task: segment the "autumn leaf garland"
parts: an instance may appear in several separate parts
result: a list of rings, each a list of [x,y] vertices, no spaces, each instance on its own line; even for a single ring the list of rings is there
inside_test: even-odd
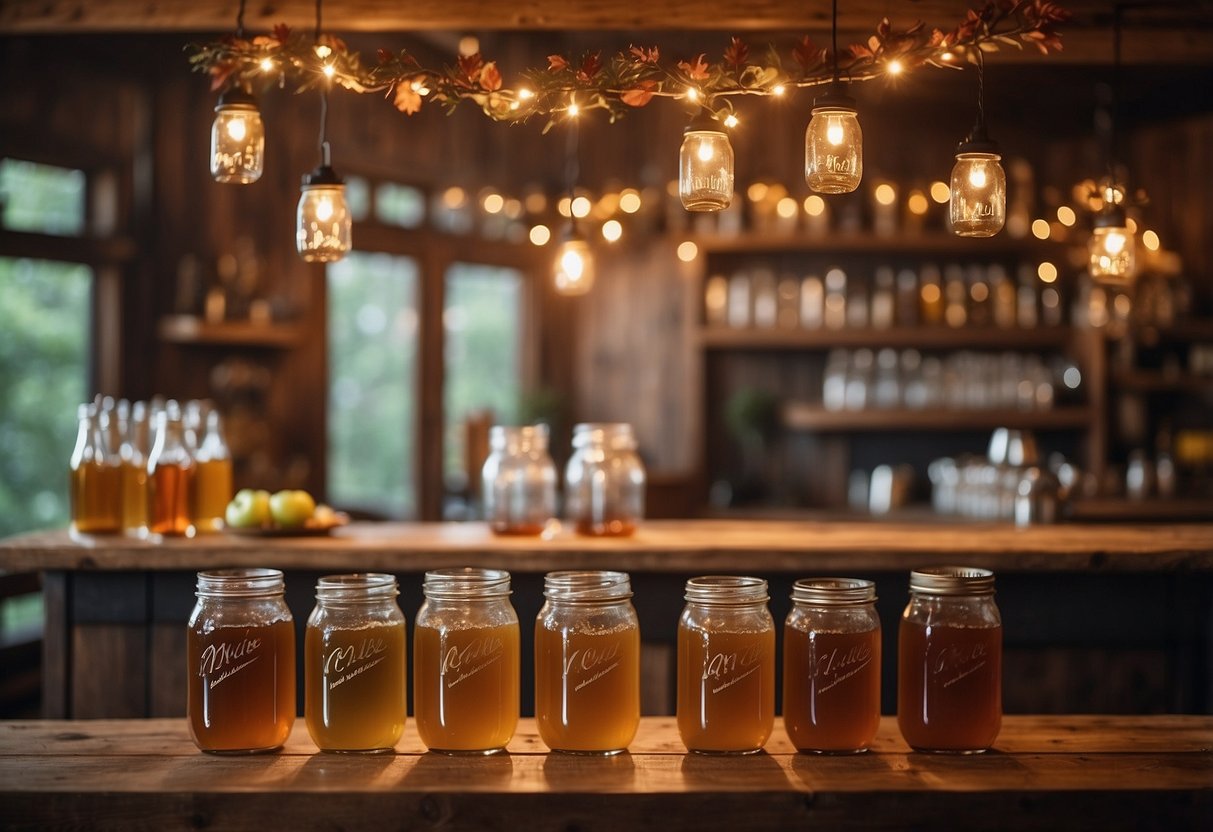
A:
[[[279,24],[269,34],[246,38],[227,36],[209,44],[190,45],[192,68],[210,75],[213,90],[239,87],[249,91],[290,82],[300,91],[331,81],[355,93],[384,92],[398,110],[412,116],[428,101],[450,110],[468,101],[493,120],[513,122],[546,115],[549,128],[575,104],[580,110],[603,109],[612,122],[630,110],[647,106],[655,98],[690,99],[719,115],[733,111],[733,97],[745,95],[768,96],[787,89],[819,86],[833,80],[832,55],[805,35],[790,48],[788,61],[771,45],[755,58],[747,42],[733,36],[716,63],[705,53],[666,63],[658,46],[632,46],[604,60],[600,50],[578,56],[548,55],[546,67],[525,70],[517,87],[505,88],[498,65],[478,54],[459,57],[454,64],[435,69],[424,67],[407,51],[378,50],[375,65],[368,66],[339,38],[326,34],[317,39]],[[1061,49],[1061,40],[1053,25],[1069,20],[1069,12],[1051,0],[994,0],[970,11],[953,30],[928,29],[921,21],[899,31],[885,17],[866,41],[839,51],[839,72],[848,81],[865,81],[883,76],[894,59],[904,71],[926,65],[945,67],[975,60],[975,51],[992,52],[1004,47],[1034,47],[1043,54]]]

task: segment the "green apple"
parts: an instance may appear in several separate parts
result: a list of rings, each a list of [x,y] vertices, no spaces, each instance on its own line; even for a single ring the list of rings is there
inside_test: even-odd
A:
[[[269,499],[269,507],[274,521],[280,526],[286,528],[293,528],[302,526],[313,516],[315,509],[315,502],[313,498],[308,492],[301,490],[284,490],[274,493]]]
[[[236,528],[252,528],[261,527],[269,524],[271,520],[270,492],[263,490],[243,489],[238,492],[227,506],[225,513],[225,521],[228,526]]]

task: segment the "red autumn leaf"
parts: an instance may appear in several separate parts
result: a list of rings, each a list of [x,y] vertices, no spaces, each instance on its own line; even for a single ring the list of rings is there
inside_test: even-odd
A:
[[[380,47],[377,52],[377,58],[380,65],[384,65],[390,63],[394,57],[392,53],[388,50]]]
[[[807,72],[823,64],[826,58],[826,50],[815,46],[810,37],[806,35],[792,48],[793,59],[800,65],[803,71]]]
[[[280,43],[285,44],[289,38],[291,33],[291,30],[289,26],[283,23],[279,23],[272,28],[272,36]]]
[[[483,68],[483,59],[479,52],[466,56],[459,56],[458,63],[460,73],[465,84],[469,86],[474,86],[478,81]]]
[[[211,86],[211,91],[217,91],[225,87],[229,79],[237,68],[237,64],[233,62],[225,62],[212,65],[209,70],[212,77]]]
[[[393,102],[395,107],[406,114],[411,115],[419,111],[422,105],[422,96],[412,88],[412,81],[406,80],[396,85]]]
[[[948,46],[948,42],[947,38],[942,31],[936,28],[932,30],[928,43],[931,48],[945,48]]]
[[[688,78],[694,81],[699,81],[706,80],[709,76],[708,70],[709,66],[705,60],[706,55],[702,52],[693,63],[682,61],[677,64],[678,68],[684,72]]]
[[[652,80],[644,80],[639,82],[634,88],[624,91],[620,96],[621,101],[626,104],[633,107],[642,107],[648,104],[653,98],[657,83]]]
[[[659,59],[659,48],[655,46],[651,48],[639,47],[633,45],[629,47],[629,52],[636,58],[638,62],[646,64],[656,64]]]
[[[881,39],[888,37],[891,29],[891,25],[888,17],[883,17],[877,27],[877,34]]]
[[[746,63],[749,55],[749,46],[738,37],[733,36],[729,45],[724,52],[723,58],[725,63],[738,70]]]
[[[600,73],[603,67],[601,59],[601,52],[587,53],[583,58],[580,68],[577,73],[578,80],[587,83]]]
[[[488,62],[483,67],[480,78],[481,85],[490,92],[499,90],[502,85],[502,78],[495,62]]]
[[[549,72],[558,72],[567,69],[569,65],[567,59],[558,54],[553,54],[548,56],[549,66]]]
[[[861,44],[852,44],[847,49],[851,57],[854,61],[867,60],[871,60],[875,57],[873,51]]]

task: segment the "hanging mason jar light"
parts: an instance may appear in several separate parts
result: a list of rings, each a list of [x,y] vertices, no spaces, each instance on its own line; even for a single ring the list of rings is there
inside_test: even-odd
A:
[[[588,293],[594,284],[596,270],[593,253],[587,240],[579,232],[572,219],[561,243],[558,247],[553,265],[553,282],[556,290],[560,295],[575,296]]]
[[[1135,275],[1136,265],[1136,246],[1134,234],[1128,230],[1126,213],[1124,207],[1112,201],[1105,201],[1104,208],[1094,217],[1092,235],[1089,241],[1089,271],[1092,279],[1099,283],[1111,285],[1123,285],[1129,283]]]
[[[834,0],[832,17],[833,81],[827,93],[815,99],[811,119],[805,133],[805,176],[807,185],[815,192],[833,194],[854,192],[862,179],[862,132],[858,119],[854,99],[846,95],[839,79],[837,41],[837,0]]]
[[[998,145],[987,136],[984,114],[984,55],[978,48],[977,53],[978,91],[978,110],[977,121],[967,137],[958,145],[955,164],[951,173],[949,214],[953,233],[963,237],[990,237],[999,233],[1005,224],[1006,208],[1006,175],[1001,165]]]
[[[701,110],[686,127],[680,153],[679,194],[685,210],[697,212],[714,212],[727,208],[732,200],[734,188],[734,153],[724,128],[705,110]]]
[[[300,200],[298,204],[296,234],[297,250],[304,261],[325,263],[339,260],[350,251],[352,219],[345,198],[345,182],[329,165],[327,141],[324,146],[324,158],[321,165],[303,177]]]
[[[215,180],[222,183],[249,184],[258,180],[263,172],[265,136],[264,126],[254,97],[242,89],[231,88],[222,93],[214,109],[215,115],[211,132],[210,172]]]

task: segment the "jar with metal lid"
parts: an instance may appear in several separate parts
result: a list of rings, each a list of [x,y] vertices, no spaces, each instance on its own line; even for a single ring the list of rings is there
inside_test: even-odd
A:
[[[514,735],[519,716],[520,642],[518,618],[510,602],[510,574],[503,570],[453,567],[426,572],[422,587],[425,598],[416,620],[414,638],[414,716],[420,738],[430,750],[454,754],[490,754],[502,751]]]
[[[390,752],[403,732],[407,710],[405,620],[395,600],[398,594],[396,577],[388,574],[347,574],[321,577],[316,587],[316,604],[308,620],[305,638],[305,718],[310,736],[321,751],[354,752]]]
[[[686,585],[686,605],[678,623],[678,670],[677,721],[682,741],[690,751],[703,753],[748,754],[761,751],[774,726],[775,626],[767,606],[769,598],[766,581],[756,577],[706,576],[690,579]]]
[[[857,753],[866,750],[877,734],[880,718],[881,667],[881,624],[875,608],[875,587],[872,581],[847,578],[797,579],[792,594],[793,607],[785,621],[784,638],[783,708],[785,727],[794,746],[800,751],[838,754]]]
[[[970,754],[984,752],[994,743],[1001,726],[1001,686],[1002,630],[1000,614],[994,600],[994,574],[988,569],[944,566],[911,571],[910,600],[901,618],[899,638],[898,724],[903,737],[914,750]]]
[[[541,740],[553,750],[573,753],[610,755],[624,752],[636,734],[640,719],[640,624],[631,600],[630,578],[625,572],[565,571],[545,575],[545,602],[537,618],[535,633],[535,714]]]
[[[583,423],[575,426],[573,438],[574,451],[565,470],[566,514],[579,534],[595,536],[624,536],[632,534],[643,516],[646,476],[644,467],[636,451],[637,445],[631,425],[624,423]]]
[[[235,568],[201,572],[197,576],[197,602],[187,624],[187,712],[192,739],[202,751],[221,753],[253,753],[275,750],[286,741],[296,717],[295,638],[293,618],[285,603],[283,572],[273,569]]]
[[[490,453],[482,469],[484,516],[492,531],[501,535],[539,535],[556,515],[556,469],[548,451],[548,429],[545,424],[517,427],[493,426],[490,431]]]

